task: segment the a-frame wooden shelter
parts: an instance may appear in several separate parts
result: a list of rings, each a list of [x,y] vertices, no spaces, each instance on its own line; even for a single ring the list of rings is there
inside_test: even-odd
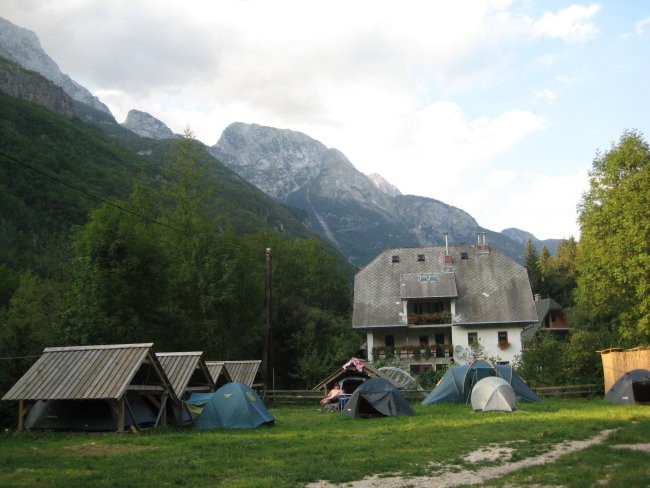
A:
[[[228,371],[225,367],[224,361],[207,361],[206,364],[209,371],[211,375],[217,389],[222,386],[228,383],[233,381]]]
[[[170,381],[176,398],[174,402],[174,415],[177,424],[183,424],[183,409],[186,408],[182,400],[187,399],[192,392],[208,393],[215,391],[215,383],[206,363],[202,352],[180,352],[156,353],[157,358]],[[188,411],[188,419],[192,419]]]
[[[157,411],[155,425],[166,425],[166,406],[168,398],[176,399],[170,383],[153,350],[153,343],[63,347],[53,347],[44,349],[43,354],[5,395],[1,399],[19,401],[18,429],[23,430],[25,417],[31,407],[38,401],[59,400],[81,402],[89,400],[101,400],[107,402],[117,417],[116,431],[124,431],[125,416],[129,416],[133,426],[137,429],[138,424],[133,410],[127,398],[127,393],[132,392],[147,398]]]

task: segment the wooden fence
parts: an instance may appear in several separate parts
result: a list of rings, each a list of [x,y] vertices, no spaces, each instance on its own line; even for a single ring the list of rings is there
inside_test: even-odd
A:
[[[571,385],[533,388],[534,390],[541,398],[591,398],[602,394],[597,384],[583,384],[581,385]],[[323,391],[313,390],[266,390],[264,397],[264,401],[273,402],[279,404],[307,404],[311,403],[316,404],[324,395]],[[430,392],[430,390],[401,390],[406,399],[410,401],[422,401]]]
[[[572,397],[593,398],[594,396],[599,394],[598,385],[594,384],[585,384],[581,385],[571,385],[548,387],[544,387],[534,388],[534,390],[541,398],[558,397]]]

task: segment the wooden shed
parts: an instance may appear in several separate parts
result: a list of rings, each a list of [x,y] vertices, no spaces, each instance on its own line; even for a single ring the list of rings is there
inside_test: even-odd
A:
[[[215,384],[216,388],[218,388],[232,381],[233,381],[225,367],[225,363],[222,361],[207,361],[206,364],[209,371]]]
[[[115,430],[122,432],[127,414],[137,430],[138,422],[126,394],[136,394],[146,398],[157,411],[154,426],[166,424],[166,406],[168,398],[176,399],[170,383],[154,352],[152,343],[134,344],[61,347],[46,348],[41,356],[5,395],[2,400],[19,401],[18,430],[23,429],[25,416],[35,403],[41,401],[53,401],[82,402],[105,401],[116,416]]]
[[[322,390],[326,393],[332,388],[335,383],[339,383],[342,387],[345,394],[351,394],[363,382],[367,379],[380,377],[392,382],[392,380],[382,375],[378,370],[368,363],[357,360],[356,364],[351,360],[324,379],[317,385],[312,390]]]
[[[604,375],[604,385],[605,393],[607,393],[611,387],[621,376],[630,371],[637,369],[643,369],[650,370],[650,347],[639,347],[627,350],[620,348],[611,348],[606,350],[600,351]]]
[[[193,392],[208,393],[215,390],[215,383],[206,364],[202,352],[181,352],[155,353],[172,386],[176,399],[173,403],[174,411],[174,417],[177,424],[182,424],[184,416],[183,414],[184,404],[182,400],[187,398]],[[188,412],[187,420],[190,421],[191,417]]]
[[[261,360],[244,360],[240,361],[224,361],[225,368],[233,381],[242,383],[254,389],[262,389],[264,386],[264,382],[260,372]]]

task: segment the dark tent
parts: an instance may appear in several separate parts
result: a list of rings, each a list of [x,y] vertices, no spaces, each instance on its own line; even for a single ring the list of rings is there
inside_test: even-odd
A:
[[[479,380],[491,376],[501,377],[511,385],[515,393],[517,402],[542,401],[513,370],[512,366],[495,364],[483,359],[479,359],[469,364],[450,367],[434,389],[421,404],[426,405],[436,403],[469,403],[472,388]]]
[[[342,411],[343,416],[358,417],[390,416],[409,415],[416,415],[410,404],[405,399],[400,391],[390,382],[383,378],[370,378],[360,385],[349,398]]]
[[[630,404],[639,403],[646,403],[650,404],[650,371],[643,369],[637,369],[625,373],[615,382],[605,396],[604,400],[614,403]]]
[[[29,429],[83,431],[113,431],[117,429],[117,415],[107,402],[103,400],[38,400],[30,410],[25,419],[25,427]],[[137,428],[152,427],[156,421],[156,417],[147,403],[142,397],[135,393],[129,392],[127,396],[128,401],[135,416]],[[133,423],[131,417],[127,412],[124,419],[124,427],[129,428]]]
[[[238,382],[230,382],[211,394],[192,394],[190,398],[186,400],[186,404],[202,408],[195,424],[196,430],[203,430],[219,428],[228,428],[245,429],[256,428],[263,424],[274,424],[274,418],[267,409],[255,391],[248,386]]]

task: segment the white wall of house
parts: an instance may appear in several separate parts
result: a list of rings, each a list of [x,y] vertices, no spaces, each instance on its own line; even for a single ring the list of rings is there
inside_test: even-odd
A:
[[[465,348],[469,348],[469,333],[475,333],[479,342],[481,343],[487,356],[498,358],[503,361],[514,362],[516,355],[521,355],[523,348],[521,337],[522,328],[509,326],[483,327],[472,328],[468,327],[454,326],[452,329],[452,341],[455,346],[459,345]],[[499,332],[507,332],[507,339],[509,346],[503,348],[499,347]],[[466,359],[458,357],[455,353],[454,360],[458,363],[464,363]]]

